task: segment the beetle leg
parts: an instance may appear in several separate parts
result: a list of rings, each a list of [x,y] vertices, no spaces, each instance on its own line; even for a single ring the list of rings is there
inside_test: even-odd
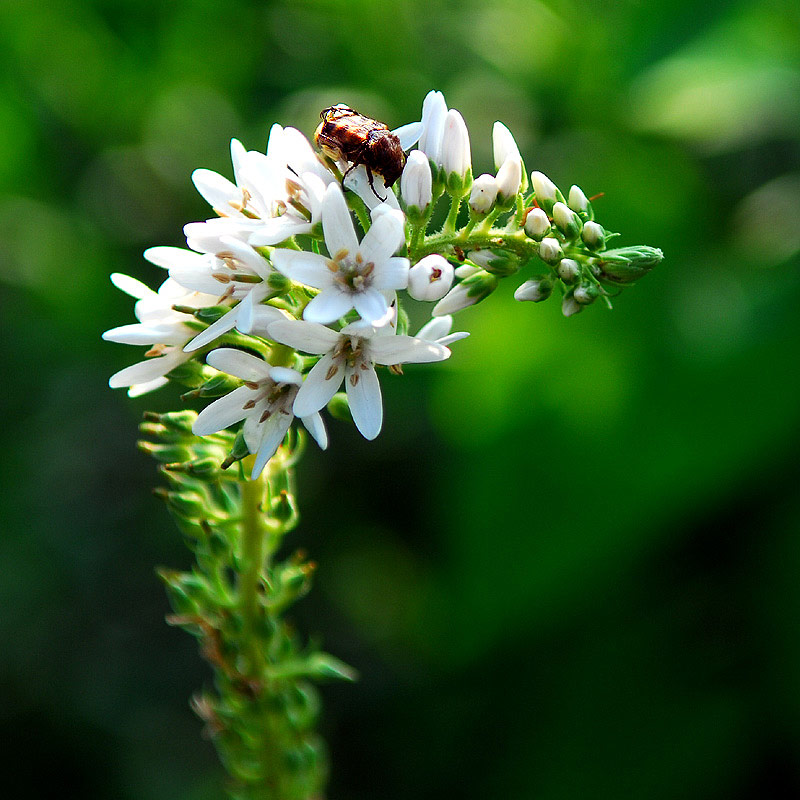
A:
[[[365,166],[366,170],[368,179],[368,183],[373,193],[381,202],[385,202],[387,198],[379,195],[375,189],[373,182],[373,173],[369,166]]]

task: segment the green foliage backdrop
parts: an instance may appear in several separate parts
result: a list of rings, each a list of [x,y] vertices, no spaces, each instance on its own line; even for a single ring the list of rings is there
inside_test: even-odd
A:
[[[159,283],[159,271],[140,257],[150,244],[182,244],[181,225],[207,213],[188,176],[199,165],[229,174],[228,139],[262,149],[273,121],[312,133],[320,108],[343,101],[394,126],[417,118],[425,92],[440,88],[470,127],[476,174],[491,169],[491,122],[500,118],[514,131],[528,166],[595,195],[604,226],[625,232],[621,244],[647,242],[664,249],[666,261],[607,312],[598,307],[565,321],[556,303],[515,304],[510,291],[460,315],[471,334],[446,364],[385,381],[386,425],[379,440],[368,444],[344,424],[332,425],[332,450],[308,454],[299,477],[302,524],[292,538],[320,563],[316,592],[303,603],[297,623],[362,672],[358,686],[329,686],[324,727],[334,758],[330,797],[357,800],[442,797],[576,800],[794,797],[800,790],[800,517],[797,500],[800,442],[800,214],[800,9],[786,2],[552,0],[548,2],[310,0],[275,2],[192,0],[5,0],[0,6],[0,319],[3,364],[0,526],[0,712],[6,769],[23,787],[18,796],[197,800],[220,797],[215,756],[186,700],[208,677],[189,637],[162,624],[167,605],[153,567],[185,567],[189,556],[150,488],[158,482],[152,464],[134,448],[139,414],[172,406],[172,395],[129,400],[105,387],[108,375],[132,361],[131,350],[100,341],[100,331],[132,320],[131,303],[107,281],[111,270]]]

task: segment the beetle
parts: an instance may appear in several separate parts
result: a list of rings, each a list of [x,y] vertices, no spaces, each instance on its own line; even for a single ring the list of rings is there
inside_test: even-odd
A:
[[[341,103],[324,109],[320,114],[321,122],[314,135],[315,142],[326,155],[334,159],[348,161],[349,165],[342,178],[342,185],[347,175],[361,163],[365,166],[369,185],[376,197],[382,201],[373,184],[373,172],[384,178],[385,187],[391,187],[401,175],[406,159],[400,139],[384,123],[366,116]]]

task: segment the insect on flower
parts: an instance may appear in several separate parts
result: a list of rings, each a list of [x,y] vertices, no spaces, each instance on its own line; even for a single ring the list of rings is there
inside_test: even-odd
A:
[[[342,103],[322,110],[320,115],[322,120],[315,133],[315,142],[325,154],[336,160],[340,159],[350,162],[342,180],[361,163],[365,166],[370,188],[378,199],[385,200],[379,196],[373,184],[373,173],[380,175],[387,187],[391,187],[401,175],[405,162],[405,156],[400,139],[383,123],[363,115]]]

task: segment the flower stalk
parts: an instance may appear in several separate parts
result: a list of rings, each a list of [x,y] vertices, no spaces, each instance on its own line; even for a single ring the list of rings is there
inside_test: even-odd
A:
[[[571,317],[602,298],[605,303],[662,261],[661,250],[645,246],[606,248],[614,236],[595,221],[593,205],[576,185],[565,196],[543,172],[527,173],[512,134],[499,121],[492,130],[496,174],[481,174],[473,181],[470,140],[464,119],[434,91],[423,102],[421,120],[394,130],[338,105],[346,151],[319,142],[324,156],[297,130],[273,125],[266,153],[246,150],[236,139],[230,144],[235,182],[208,170],[195,170],[192,181],[219,216],[185,226],[188,248],[151,247],[144,256],[170,274],[156,292],[128,275],[111,276],[116,286],[134,298],[136,322],[106,331],[106,340],[148,347],[144,359],[111,376],[110,385],[139,396],[171,383],[184,387],[183,402],[206,402],[204,409],[145,415],[140,447],[159,461],[167,486],[159,490],[196,561],[188,572],[160,569],[174,612],[168,620],[196,637],[214,679],[193,701],[229,775],[228,794],[238,800],[321,800],[327,773],[325,749],[315,731],[320,706],[314,682],[356,679],[353,669],[302,640],[289,625],[286,614],[309,591],[315,566],[298,553],[286,556],[282,549],[299,520],[292,473],[307,433],[324,450],[329,443],[323,413],[351,422],[367,440],[378,436],[384,423],[379,373],[402,374],[402,366],[444,361],[467,332],[452,332],[453,315],[490,297],[505,278],[522,276],[514,298],[538,303],[560,294],[563,314]],[[403,305],[408,300],[432,304],[430,320],[412,337]],[[428,233],[438,203],[446,194],[450,204],[442,229]],[[359,149],[348,147],[366,125],[370,131]],[[469,206],[469,221],[457,228],[462,201]],[[357,151],[358,165],[334,156]],[[348,113],[358,116],[360,128],[346,128]]]

